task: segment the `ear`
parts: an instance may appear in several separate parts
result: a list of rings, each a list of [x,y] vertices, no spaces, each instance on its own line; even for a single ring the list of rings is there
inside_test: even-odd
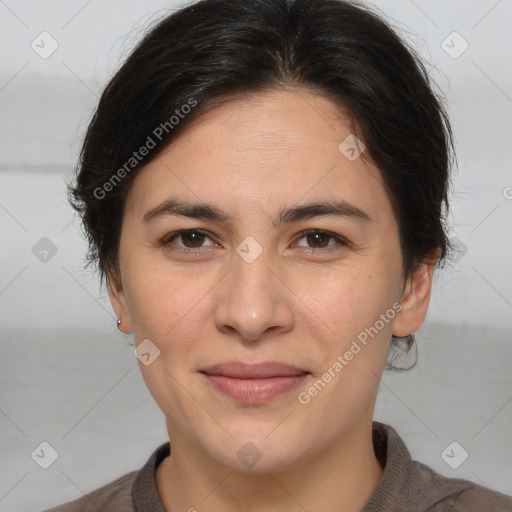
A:
[[[120,272],[111,270],[106,271],[107,283],[110,301],[117,318],[121,318],[122,322],[118,327],[123,333],[129,333],[132,331],[131,320],[126,304],[126,300],[121,277]]]
[[[436,250],[431,256],[415,270],[407,280],[403,293],[401,301],[402,308],[396,317],[393,327],[392,334],[398,337],[405,337],[417,331],[423,323],[426,316],[429,304],[432,284],[433,273],[436,264],[438,251]]]

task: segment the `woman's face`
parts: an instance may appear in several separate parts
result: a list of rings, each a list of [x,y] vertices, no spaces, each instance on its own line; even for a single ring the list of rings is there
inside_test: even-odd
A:
[[[351,138],[350,123],[328,99],[305,92],[275,92],[230,101],[205,115],[139,173],[127,199],[120,243],[120,278],[110,276],[111,298],[125,331],[133,331],[140,358],[140,368],[150,392],[166,416],[170,438],[198,455],[244,470],[277,470],[307,459],[370,426],[380,376],[384,366],[392,333],[403,336],[419,328],[426,312],[431,275],[424,272],[404,284],[397,223],[378,171],[361,157]],[[221,363],[259,364],[268,362],[294,366],[297,370],[275,368],[255,379],[244,378],[233,369],[207,370]],[[337,213],[321,215],[322,208],[303,209],[310,204],[338,206]],[[178,215],[167,201],[188,205],[188,215]],[[207,204],[209,208],[191,208],[193,204]],[[190,230],[172,238],[177,231]]]

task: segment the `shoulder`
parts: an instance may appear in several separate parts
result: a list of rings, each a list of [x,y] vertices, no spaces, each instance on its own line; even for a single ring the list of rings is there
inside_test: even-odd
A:
[[[413,460],[407,448],[397,432],[390,426],[374,421],[373,430],[374,451],[384,469],[381,481],[364,509],[364,512],[411,512],[512,512],[512,497],[505,495],[464,479],[450,478],[439,473],[423,463]]]
[[[132,488],[133,482],[138,472],[134,471],[120,477],[112,482],[99,488],[92,492],[78,499],[44,511],[42,512],[97,512],[100,510],[106,512],[134,512],[132,501]]]
[[[450,478],[437,473],[431,468],[417,461],[413,461],[412,468],[413,496],[410,496],[411,501],[422,504],[421,510],[432,512],[470,512],[474,511],[483,512],[512,512],[512,497],[489,489],[483,486],[464,479]]]
[[[54,508],[48,509],[42,512],[133,512],[149,506],[149,510],[166,512],[159,498],[155,480],[155,471],[162,460],[170,454],[170,443],[167,441],[155,449],[149,458],[140,470],[130,472],[82,497]]]

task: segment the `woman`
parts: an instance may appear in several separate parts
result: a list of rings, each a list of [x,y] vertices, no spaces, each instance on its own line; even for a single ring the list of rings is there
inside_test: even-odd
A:
[[[445,261],[449,247],[444,225],[453,144],[449,121],[438,97],[434,94],[421,61],[379,16],[356,4],[336,0],[202,0],[166,17],[146,35],[105,89],[86,134],[75,184],[71,188],[71,203],[81,214],[90,244],[89,260],[97,263],[123,333],[133,333],[143,379],[165,416],[170,441],[157,448],[144,467],[54,511],[346,511],[459,511],[512,510],[512,499],[467,481],[445,478],[412,459],[395,429],[372,420],[379,380],[393,347],[410,348],[427,312],[434,269]]]

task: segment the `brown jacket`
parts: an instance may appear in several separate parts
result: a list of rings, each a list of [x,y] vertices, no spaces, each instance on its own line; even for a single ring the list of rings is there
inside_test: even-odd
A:
[[[464,512],[512,512],[512,497],[499,493],[465,480],[444,477],[421,463],[413,461],[404,443],[393,428],[378,422],[373,423],[373,441],[376,455],[384,466],[384,472],[378,486],[361,512]],[[170,452],[170,446],[168,441],[156,449],[141,470],[131,472],[79,499],[43,512],[166,512],[158,493],[155,481],[155,471],[159,464]]]

